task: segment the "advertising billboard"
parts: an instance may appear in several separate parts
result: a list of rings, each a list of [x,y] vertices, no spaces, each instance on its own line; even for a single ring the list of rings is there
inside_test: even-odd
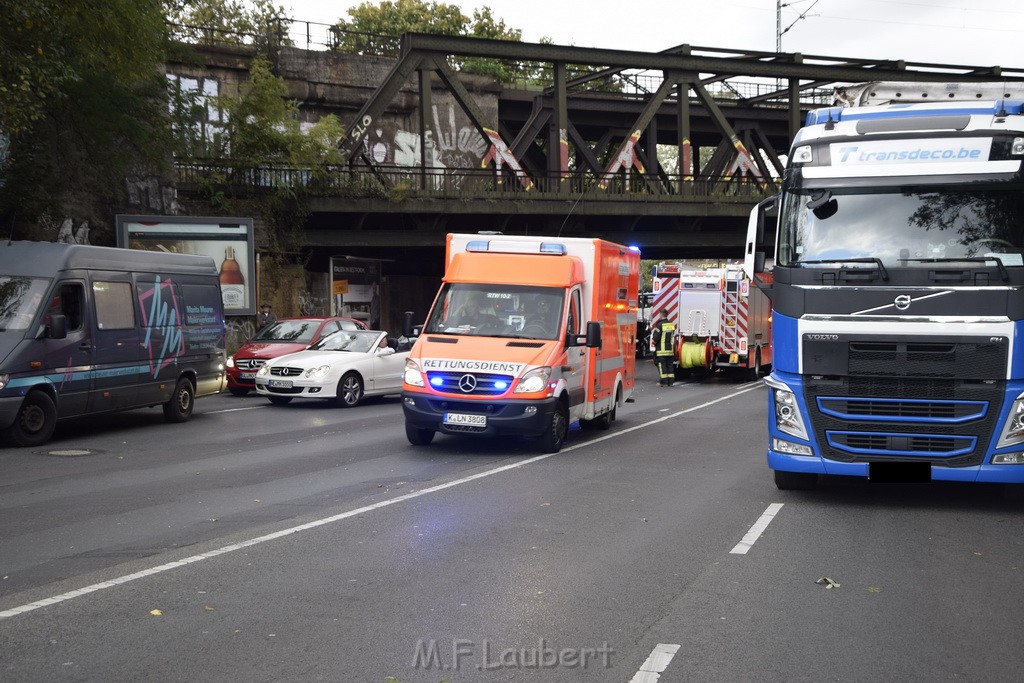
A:
[[[332,315],[346,316],[361,320],[372,329],[381,329],[380,294],[381,265],[378,260],[362,259],[344,256],[333,256],[331,260]]]
[[[195,254],[212,257],[219,268],[224,311],[225,315],[253,315],[256,311],[256,279],[253,222],[250,218],[120,215],[117,218],[117,243],[119,247],[153,251]]]

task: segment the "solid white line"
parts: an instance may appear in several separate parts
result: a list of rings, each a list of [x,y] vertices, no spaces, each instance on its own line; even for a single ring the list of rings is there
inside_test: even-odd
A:
[[[634,676],[629,683],[654,683],[659,680],[660,676],[680,648],[680,644],[658,644],[651,653]]]
[[[733,554],[746,554],[781,509],[784,504],[780,503],[774,503],[769,505],[767,509],[748,531],[741,541],[729,552]]]
[[[258,537],[126,575],[6,610],[0,612],[1,620],[48,606],[68,601],[94,592],[126,583],[280,538],[336,522],[493,475],[550,458],[559,453],[552,453],[537,456],[498,467],[452,481],[409,493],[359,508]],[[626,434],[727,400],[762,386],[758,383],[728,395],[636,426],[564,448],[560,452],[566,452]]]

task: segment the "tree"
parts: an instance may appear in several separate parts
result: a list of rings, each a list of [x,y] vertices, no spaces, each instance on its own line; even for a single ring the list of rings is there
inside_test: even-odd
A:
[[[210,43],[249,44],[262,48],[277,44],[290,44],[283,25],[289,19],[284,6],[274,6],[272,0],[188,0],[179,4],[175,4],[168,8],[168,20],[172,25],[174,39],[190,43]]]
[[[9,155],[0,173],[0,213],[9,222],[16,206],[19,220],[33,222],[41,213],[63,214],[65,205],[90,205],[86,212],[112,200],[123,187],[124,179],[134,167],[156,164],[163,156],[167,142],[162,67],[166,35],[162,4],[132,0],[27,0],[7,4],[0,18],[0,132],[9,138]]]

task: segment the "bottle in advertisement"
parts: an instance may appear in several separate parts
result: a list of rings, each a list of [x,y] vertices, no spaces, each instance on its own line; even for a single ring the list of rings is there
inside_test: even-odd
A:
[[[244,278],[239,265],[235,258],[234,247],[228,246],[225,250],[225,257],[221,265],[219,277],[222,293],[223,304],[225,308],[244,308],[245,291],[244,284]]]

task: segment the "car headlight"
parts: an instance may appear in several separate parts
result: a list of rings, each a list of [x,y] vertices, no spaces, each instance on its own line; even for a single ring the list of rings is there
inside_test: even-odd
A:
[[[226,361],[226,366],[229,368],[234,368],[235,366],[234,359],[233,361],[233,356],[229,356]]]
[[[809,440],[807,434],[799,405],[792,390],[786,385],[770,377],[765,379],[765,383],[772,389],[772,406],[778,430],[804,440]]]
[[[541,367],[527,372],[520,380],[513,393],[534,393],[543,391],[546,387],[551,375],[551,367]]]
[[[1018,444],[1024,442],[1024,394],[1021,394],[1012,404],[1006,421],[999,439],[995,448],[1002,448]]]
[[[330,365],[323,365],[318,367],[308,369],[304,372],[304,376],[311,379],[321,379],[329,373],[330,369]]]
[[[265,364],[260,367],[256,374],[262,377],[266,376],[270,374],[270,369],[269,364]]]
[[[403,375],[403,382],[411,386],[420,387],[426,386],[423,374],[415,361],[407,358]]]
[[[10,374],[0,374],[0,390],[6,387],[10,379]]]

